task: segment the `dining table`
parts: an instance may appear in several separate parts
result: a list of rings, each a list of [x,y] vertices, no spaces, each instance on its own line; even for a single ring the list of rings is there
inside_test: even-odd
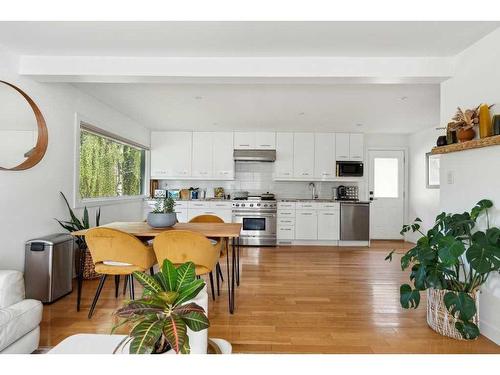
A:
[[[209,238],[224,238],[232,244],[228,248],[228,252],[226,256],[228,275],[228,296],[229,312],[233,315],[235,308],[235,284],[239,287],[240,279],[240,236],[242,225],[237,223],[176,223],[174,226],[165,228],[156,228],[152,227],[146,222],[113,222],[108,224],[102,225],[100,227],[116,229],[130,234],[138,238],[143,241],[147,241],[153,239],[162,232],[176,230],[185,230],[200,233]],[[77,311],[79,311],[81,298],[83,279],[83,272],[87,249],[80,249],[80,253],[77,274],[78,285],[77,292]],[[70,234],[76,237],[84,237],[87,232],[92,228],[75,231]]]

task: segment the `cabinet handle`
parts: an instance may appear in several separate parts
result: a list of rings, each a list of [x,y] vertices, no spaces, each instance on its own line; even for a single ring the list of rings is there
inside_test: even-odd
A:
[[[251,145],[247,144],[239,144],[240,147],[248,147]]]
[[[302,175],[305,176],[309,176],[309,173],[305,172],[303,172]]]
[[[314,215],[311,213],[300,213],[300,215],[309,216]]]
[[[269,144],[260,144],[259,147],[271,147],[271,145]]]

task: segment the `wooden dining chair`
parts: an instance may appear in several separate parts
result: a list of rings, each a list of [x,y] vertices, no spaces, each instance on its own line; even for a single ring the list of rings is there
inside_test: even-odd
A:
[[[224,220],[216,215],[204,214],[205,215],[200,215],[193,218],[188,222],[192,223],[224,223]],[[218,237],[219,238],[213,238],[221,248],[221,252],[220,257],[224,257],[228,252],[228,242],[226,238],[222,238]],[[220,296],[220,287],[219,282],[224,280],[223,274],[219,262],[217,262],[216,269],[217,293]],[[229,274],[229,263],[228,265],[228,276]]]
[[[130,234],[114,229],[101,227],[90,229],[85,235],[85,240],[92,256],[95,267],[95,271],[102,275],[87,318],[91,319],[93,313],[106,279],[109,274],[115,276],[115,298],[118,294],[120,276],[125,276],[125,286],[128,282],[130,298],[134,300],[134,286],[132,272],[137,271],[144,272],[151,269],[156,263],[156,257],[152,247],[142,242],[136,237]]]
[[[213,278],[213,273],[220,255],[220,244],[212,243],[210,239],[199,233],[185,230],[164,231],[156,236],[153,242],[153,248],[157,258],[158,264],[162,265],[164,260],[167,259],[177,266],[190,261],[194,263],[196,275],[200,276],[208,274],[209,276],[212,294],[212,299],[215,300],[215,296]]]

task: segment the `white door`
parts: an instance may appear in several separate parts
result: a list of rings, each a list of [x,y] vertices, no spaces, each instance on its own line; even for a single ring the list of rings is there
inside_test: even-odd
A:
[[[234,179],[234,169],[233,146],[233,132],[217,132],[213,134],[213,174],[214,178],[222,180],[229,180]]]
[[[370,211],[370,239],[402,239],[400,233],[404,219],[404,182],[405,178],[404,167],[404,151],[400,150],[369,150],[369,184],[370,198],[372,199]]]
[[[314,174],[316,178],[323,179],[335,178],[335,133],[315,133],[315,141]]]
[[[276,160],[274,164],[275,170],[275,178],[279,178],[288,179],[293,177],[293,164],[294,142],[294,137],[293,133],[276,133]]]
[[[314,173],[314,154],[315,144],[314,133],[294,133],[294,142],[293,165],[294,177],[299,178],[311,178]]]
[[[199,178],[211,178],[213,169],[213,149],[212,134],[214,133],[208,132],[193,132],[192,162],[192,176]]]

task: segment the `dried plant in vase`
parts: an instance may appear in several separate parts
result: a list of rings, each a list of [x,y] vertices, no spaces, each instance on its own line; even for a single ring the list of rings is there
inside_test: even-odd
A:
[[[452,123],[449,123],[450,129],[456,131],[459,142],[463,142],[468,141],[473,139],[475,135],[474,127],[479,124],[479,106],[473,109],[468,109],[463,111],[459,106],[455,115],[452,119]]]

